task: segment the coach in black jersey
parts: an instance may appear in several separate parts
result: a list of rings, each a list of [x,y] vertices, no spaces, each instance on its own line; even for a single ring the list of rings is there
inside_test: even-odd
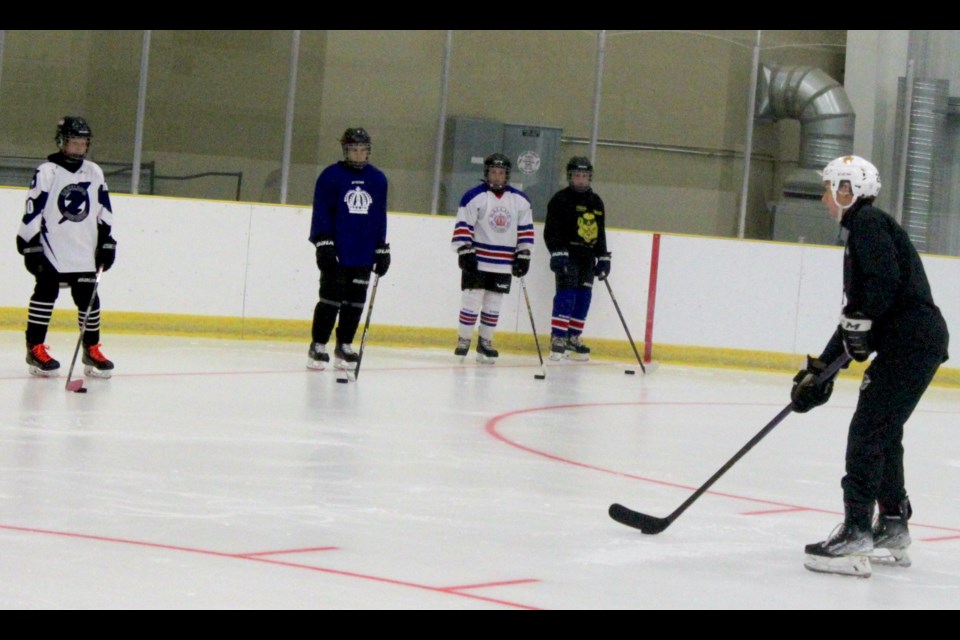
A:
[[[816,374],[845,352],[859,363],[876,354],[864,373],[858,403],[848,430],[846,468],[842,483],[845,517],[843,525],[827,540],[806,546],[806,566],[811,570],[869,575],[869,559],[864,569],[863,558],[882,548],[890,553],[882,556],[904,566],[910,562],[906,552],[910,539],[907,523],[912,511],[905,487],[902,443],[904,427],[942,362],[948,358],[948,329],[939,308],[935,304],[922,262],[906,232],[891,216],[873,205],[881,187],[877,167],[859,156],[844,156],[829,163],[822,173],[824,189],[822,202],[847,235],[844,256],[843,282],[845,301],[838,327],[819,358],[808,358],[807,367],[796,375],[791,396],[794,409],[803,413],[826,402],[832,390],[833,380],[815,384]],[[872,521],[875,504],[879,511],[876,521]]]
[[[58,121],[55,140],[59,149],[37,168],[28,191],[24,215],[17,236],[17,247],[36,283],[30,300],[26,333],[27,361],[31,375],[56,376],[61,364],[51,356],[44,342],[61,285],[69,287],[78,309],[78,323],[83,329],[82,336],[84,373],[105,378],[111,377],[114,365],[100,350],[100,298],[95,292],[96,271],[109,269],[114,263],[117,242],[112,237],[113,214],[108,190],[102,169],[95,163],[85,158],[90,146],[92,135],[90,127],[82,117],[65,116]]]

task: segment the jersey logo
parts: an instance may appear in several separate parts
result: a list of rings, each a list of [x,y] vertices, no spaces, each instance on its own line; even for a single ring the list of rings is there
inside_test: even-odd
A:
[[[594,213],[585,213],[577,219],[578,231],[578,235],[588,244],[593,244],[598,240],[599,230]]]
[[[369,193],[358,186],[353,190],[347,192],[343,200],[347,205],[349,213],[354,214],[366,215],[373,203],[373,198]]]
[[[859,389],[861,392],[865,390],[870,385],[871,381],[868,374],[865,373],[861,384]]]
[[[495,232],[500,233],[506,233],[512,229],[512,217],[510,212],[505,206],[495,206],[489,213],[488,218],[490,225]]]
[[[57,200],[58,208],[62,216],[58,224],[61,224],[66,221],[77,222],[81,222],[90,214],[90,202],[89,195],[87,190],[91,183],[89,182],[82,182],[80,183],[68,185],[61,190]]]

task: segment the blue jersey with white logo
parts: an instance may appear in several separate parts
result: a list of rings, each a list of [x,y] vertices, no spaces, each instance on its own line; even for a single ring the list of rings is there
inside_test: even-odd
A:
[[[384,173],[368,163],[361,169],[353,169],[341,161],[329,166],[321,172],[316,182],[311,230],[309,239],[314,245],[323,237],[333,238],[340,266],[353,267],[373,266],[375,260],[375,252],[379,244],[386,242],[388,181]]]

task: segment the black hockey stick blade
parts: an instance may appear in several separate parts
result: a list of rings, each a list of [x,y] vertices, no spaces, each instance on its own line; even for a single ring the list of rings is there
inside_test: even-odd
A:
[[[612,519],[622,524],[638,529],[645,534],[657,534],[663,531],[741,458],[791,413],[794,409],[792,402],[785,407],[729,460],[675,510],[665,518],[659,518],[638,512],[616,503],[609,506],[608,513]],[[817,377],[815,385],[830,379],[851,359],[848,354],[844,353],[827,366]]]
[[[610,504],[608,512],[612,519],[622,524],[638,529],[645,534],[658,534],[668,527],[672,522],[672,517],[660,518],[637,512],[618,503]]]

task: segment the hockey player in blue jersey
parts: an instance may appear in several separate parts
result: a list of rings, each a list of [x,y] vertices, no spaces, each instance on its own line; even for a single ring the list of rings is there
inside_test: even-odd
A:
[[[462,359],[468,354],[475,324],[480,319],[479,337],[476,349],[478,363],[493,364],[499,355],[492,342],[503,298],[510,290],[512,276],[523,277],[528,272],[534,241],[534,231],[531,204],[525,193],[509,185],[511,162],[504,154],[494,153],[484,160],[484,182],[467,191],[461,199],[452,239],[452,248],[458,255],[458,263],[461,270],[461,304],[455,355]]]
[[[355,367],[359,356],[351,346],[358,328],[367,294],[371,270],[380,278],[390,267],[390,246],[386,241],[388,180],[382,172],[370,163],[371,137],[364,128],[347,128],[340,140],[344,159],[325,168],[317,179],[314,198],[312,222],[309,240],[316,248],[316,259],[320,274],[319,299],[314,310],[311,342],[308,352],[307,368],[321,370],[331,361],[326,347],[336,324],[335,367],[343,369]]]
[[[78,323],[84,330],[82,335],[84,374],[106,378],[111,377],[114,364],[102,354],[100,347],[100,297],[94,294],[97,269],[108,270],[114,263],[117,242],[112,237],[113,214],[108,190],[102,169],[86,158],[93,133],[84,118],[67,116],[59,119],[54,138],[59,149],[37,168],[27,194],[26,209],[17,236],[17,247],[36,283],[29,304],[26,338],[26,360],[31,374],[48,377],[57,375],[61,364],[51,356],[44,342],[61,285],[70,288],[72,297],[78,308]]]

